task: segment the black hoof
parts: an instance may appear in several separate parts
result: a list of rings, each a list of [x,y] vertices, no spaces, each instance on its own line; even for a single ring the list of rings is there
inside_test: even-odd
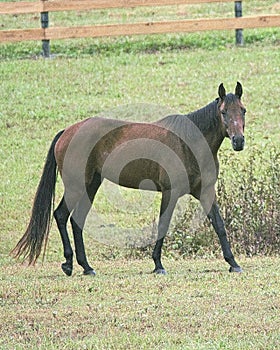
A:
[[[83,272],[84,275],[88,275],[95,276],[96,274],[96,272],[92,269],[88,270]]]
[[[65,263],[64,262],[61,266],[61,267],[63,271],[67,276],[71,276],[72,274],[73,268],[67,264]]]
[[[164,269],[156,268],[158,269],[156,269],[152,272],[158,275],[166,275],[167,273],[168,272]]]
[[[238,267],[233,267],[231,266],[229,270],[229,272],[234,272],[239,273],[243,272],[241,267],[237,266]]]

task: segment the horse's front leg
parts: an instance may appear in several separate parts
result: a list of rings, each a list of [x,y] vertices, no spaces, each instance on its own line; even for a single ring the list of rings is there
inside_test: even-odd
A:
[[[157,274],[166,274],[166,271],[163,266],[161,260],[161,253],[163,242],[168,230],[173,212],[178,199],[177,195],[171,191],[164,191],[162,194],[162,199],[161,204],[159,221],[158,228],[158,235],[156,244],[153,251],[152,257],[155,264],[155,268],[153,272]]]
[[[207,215],[215,230],[218,235],[222,249],[224,258],[229,264],[230,266],[229,272],[242,272],[241,268],[236,262],[232,252],[230,246],[227,236],[223,219],[222,218],[217,204],[213,202],[213,204],[210,211]]]
[[[207,214],[207,216],[214,228],[219,238],[223,253],[225,259],[228,264],[229,262],[230,267],[229,271],[232,272],[242,272],[242,270],[235,260],[235,259],[231,250],[226,231],[224,221],[221,216],[219,208],[214,197],[214,201],[213,201],[212,205],[206,204],[207,201],[202,202],[202,204]],[[208,199],[212,197],[208,197],[207,199]]]

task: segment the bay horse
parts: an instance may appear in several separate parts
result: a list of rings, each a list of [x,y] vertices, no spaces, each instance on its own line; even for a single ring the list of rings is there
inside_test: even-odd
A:
[[[190,194],[199,200],[206,214],[213,226],[219,238],[224,258],[230,266],[229,272],[242,272],[241,268],[236,262],[230,247],[225,228],[216,200],[215,186],[219,170],[217,153],[225,137],[230,138],[233,150],[241,151],[244,147],[245,108],[241,101],[243,91],[241,83],[237,82],[235,92],[227,94],[222,83],[218,88],[218,98],[201,109],[185,115],[170,115],[156,122],[150,123],[141,123],[94,117],[78,122],[59,132],[54,138],[48,152],[43,172],[35,195],[31,217],[26,231],[11,253],[17,258],[21,256],[29,260],[29,264],[35,264],[43,247],[45,253],[53,207],[56,181],[58,170],[62,178],[64,186],[64,194],[58,206],[53,212],[63,243],[65,261],[62,265],[63,272],[70,277],[73,270],[73,252],[67,230],[69,216],[73,232],[76,258],[85,275],[95,275],[95,270],[88,264],[83,241],[83,230],[86,218],[100,185],[105,178],[117,184],[130,188],[157,191],[162,193],[158,227],[158,236],[152,255],[155,265],[154,272],[158,274],[166,273],[161,261],[161,252],[164,238],[168,230],[173,211],[179,198],[186,194]]]

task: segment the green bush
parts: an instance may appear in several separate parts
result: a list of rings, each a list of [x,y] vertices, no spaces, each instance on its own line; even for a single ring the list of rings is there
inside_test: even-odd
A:
[[[229,156],[228,151],[220,155],[221,170],[217,186],[217,194],[219,206],[226,225],[229,240],[235,253],[250,256],[280,254],[280,182],[279,178],[280,170],[280,153],[276,146],[268,144],[261,149],[254,146],[247,148],[245,157],[235,156]],[[172,233],[168,239],[167,249],[186,256],[215,254],[220,253],[219,242],[207,219],[203,221],[197,229],[189,226],[194,222],[193,218],[197,209],[196,203],[192,201],[180,221],[176,224]]]

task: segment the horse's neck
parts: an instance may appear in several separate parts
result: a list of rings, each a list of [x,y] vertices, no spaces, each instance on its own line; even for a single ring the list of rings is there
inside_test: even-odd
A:
[[[207,144],[208,143],[213,155],[217,155],[219,149],[225,137],[225,136],[221,127],[219,128],[216,129],[218,130],[209,130],[209,132],[204,132],[205,139],[207,140]]]
[[[211,149],[212,153],[216,155],[225,137],[224,126],[223,128],[222,122],[218,115],[218,110],[217,99],[203,108],[192,114],[191,118],[199,128]]]

